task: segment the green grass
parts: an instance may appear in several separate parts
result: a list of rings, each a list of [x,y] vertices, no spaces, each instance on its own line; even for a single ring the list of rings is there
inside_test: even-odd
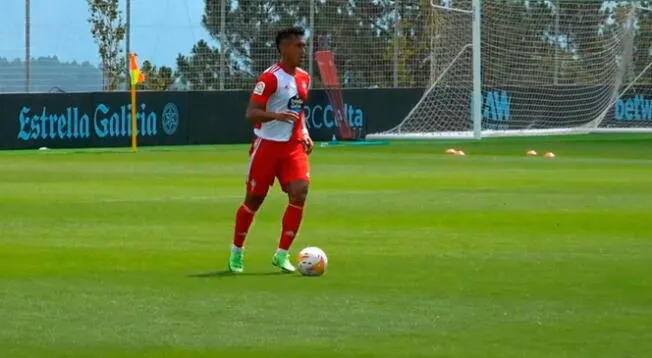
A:
[[[0,153],[0,357],[433,357],[647,357],[652,350],[652,136],[607,136],[509,139],[454,143],[468,154],[465,158],[443,155],[450,142],[393,143],[383,147],[317,147],[312,156],[312,186],[303,226],[294,248],[316,244],[329,254],[330,270],[320,278],[276,274],[270,263],[278,238],[285,199],[275,186],[256,220],[247,242],[246,273],[240,276],[223,275],[231,239],[234,213],[243,196],[247,146],[220,146],[179,148],[143,148],[137,155],[120,150],[13,151]],[[559,156],[552,160],[524,157],[525,150],[554,151]]]

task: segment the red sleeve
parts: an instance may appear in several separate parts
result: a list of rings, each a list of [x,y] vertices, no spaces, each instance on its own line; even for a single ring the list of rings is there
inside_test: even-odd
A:
[[[269,98],[273,95],[277,88],[277,80],[275,75],[268,72],[264,72],[258,79],[250,98],[253,101],[262,104],[266,104]]]

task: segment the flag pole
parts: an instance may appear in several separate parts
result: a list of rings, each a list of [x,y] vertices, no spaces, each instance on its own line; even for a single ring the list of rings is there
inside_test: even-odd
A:
[[[132,126],[131,135],[131,146],[132,152],[137,152],[137,114],[136,85],[131,82],[131,122]]]
[[[144,77],[138,68],[137,61],[137,55],[134,53],[130,53],[129,56],[130,81],[131,103],[131,146],[132,152],[137,152],[137,84],[144,82]]]

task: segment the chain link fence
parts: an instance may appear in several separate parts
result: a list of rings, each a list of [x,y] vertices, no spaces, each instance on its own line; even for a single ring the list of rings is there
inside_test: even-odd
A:
[[[442,30],[447,14],[441,11],[434,11],[430,0],[92,0],[102,11],[117,3],[115,18],[107,24],[116,28],[124,25],[125,35],[117,43],[119,58],[103,62],[91,30],[89,3],[83,0],[58,0],[56,6],[49,0],[16,0],[2,4],[0,35],[13,40],[0,43],[0,92],[74,92],[127,90],[126,52],[138,52],[141,69],[147,78],[141,89],[154,91],[171,90],[239,90],[251,88],[258,74],[279,59],[274,44],[274,33],[282,27],[301,26],[307,29],[310,51],[304,67],[314,78],[314,88],[321,88],[313,52],[323,48],[333,51],[343,88],[382,88],[427,87],[438,75],[444,64],[439,60],[447,55],[436,52],[438,41],[447,36]],[[501,5],[510,10],[514,20],[500,28],[486,28],[482,31],[510,31],[518,35],[518,24],[528,25],[528,31],[533,31],[531,8],[538,7],[535,33],[528,34],[529,46],[541,47],[540,56],[550,56],[550,71],[572,71],[574,61],[567,48],[584,48],[586,43],[600,41],[600,26],[618,4],[615,0],[588,4],[595,12],[595,18],[584,19],[582,36],[571,36],[578,31],[568,19],[575,10],[566,6],[567,14],[555,12],[555,6],[566,0],[483,0],[492,5],[493,12],[485,14],[488,20],[500,14]],[[637,15],[632,74],[647,65],[651,59],[652,22],[650,12],[642,11]],[[501,47],[516,53],[523,44],[516,38]],[[455,6],[456,0],[432,0],[443,6]],[[641,81],[652,84],[652,78],[647,74]],[[485,73],[486,80],[491,81],[490,67]],[[496,57],[489,50],[487,59]],[[564,78],[573,78],[572,74],[565,73]],[[470,28],[455,30],[472,32]],[[554,80],[554,75],[544,77]]]

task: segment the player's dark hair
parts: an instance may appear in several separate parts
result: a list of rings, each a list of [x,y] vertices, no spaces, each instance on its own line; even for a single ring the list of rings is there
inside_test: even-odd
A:
[[[280,46],[281,42],[287,39],[290,39],[294,37],[301,37],[305,36],[305,31],[303,28],[297,27],[292,27],[284,29],[283,29],[277,32],[275,42],[277,50],[280,52]]]

